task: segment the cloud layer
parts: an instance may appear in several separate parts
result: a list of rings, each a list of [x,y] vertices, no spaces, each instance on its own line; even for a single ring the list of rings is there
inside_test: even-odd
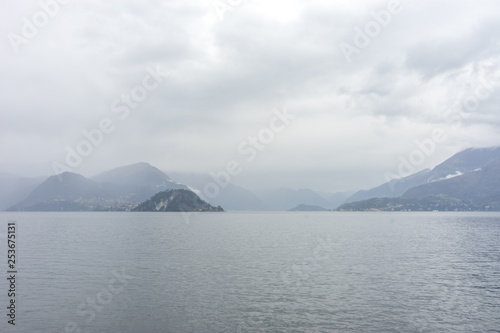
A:
[[[82,132],[98,128],[103,119],[109,119],[114,127],[73,170],[87,175],[108,168],[144,160],[165,170],[204,172],[223,170],[230,159],[240,161],[244,171],[232,181],[250,187],[283,186],[331,191],[356,189],[376,185],[384,181],[386,172],[396,172],[401,157],[406,158],[419,147],[416,143],[430,139],[435,128],[443,129],[447,138],[415,168],[430,167],[466,147],[500,145],[500,118],[498,107],[500,99],[500,4],[495,1],[304,1],[226,1],[221,13],[220,1],[67,1],[43,0],[39,2],[5,2],[0,5],[2,45],[0,52],[0,171],[31,175],[53,173],[53,161],[66,165],[68,147],[76,151],[80,142],[87,139]],[[269,141],[262,133],[274,116],[273,110],[285,108],[296,118]],[[250,137],[256,137],[264,147],[251,162],[237,148]],[[160,79],[147,78],[152,67],[161,73]],[[117,105],[129,107],[128,113],[116,112]],[[145,80],[156,88],[141,90]],[[350,45],[352,52],[346,58],[345,45]]]

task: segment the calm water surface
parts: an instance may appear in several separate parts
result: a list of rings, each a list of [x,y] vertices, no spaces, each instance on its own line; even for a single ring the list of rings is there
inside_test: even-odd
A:
[[[13,220],[17,223],[16,327],[7,324],[6,309],[0,322],[0,332],[173,332],[311,332],[500,332],[500,213],[336,213],[214,213],[194,214],[162,213],[0,213],[0,248],[5,262],[0,264],[0,276],[7,276],[7,222]],[[8,304],[6,278],[0,278],[0,303],[4,310]]]

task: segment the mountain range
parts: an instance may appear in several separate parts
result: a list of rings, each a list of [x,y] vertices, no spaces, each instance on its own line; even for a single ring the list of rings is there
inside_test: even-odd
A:
[[[204,188],[207,184],[216,182],[211,176],[207,174],[175,172],[169,172],[170,176],[180,182],[187,185],[192,189],[203,199],[213,205],[219,205],[223,207],[227,210],[238,211],[286,211],[296,207],[302,204],[324,207],[329,209],[334,208],[342,204],[349,195],[349,193],[336,193],[318,192],[308,189],[273,188],[269,189],[251,191],[240,186],[235,185],[231,183],[224,187],[219,187],[219,194],[213,198],[208,197],[204,192]]]
[[[74,173],[65,173],[45,178],[27,178],[6,174],[0,174],[0,210],[29,211],[131,210],[158,193],[170,190],[189,190],[214,207],[220,206],[229,211],[305,211],[329,209],[348,210],[500,210],[500,165],[500,146],[491,148],[472,148],[459,152],[432,169],[426,169],[409,176],[391,180],[372,189],[359,191],[351,195],[347,193],[329,193],[319,192],[308,189],[295,189],[281,188],[251,191],[230,182],[218,187],[218,195],[212,196],[205,194],[207,184],[218,181],[208,174],[200,174],[177,172],[166,173],[147,163],[138,163],[109,170],[90,178]]]
[[[500,147],[486,148],[479,149],[469,148],[454,155],[442,163],[431,169],[426,169],[406,177],[392,180],[379,186],[369,190],[362,190],[357,192],[348,198],[345,202],[347,203],[364,200],[372,198],[382,197],[393,198],[402,196],[405,192],[414,187],[433,182],[450,178],[471,172],[475,170],[480,169],[489,163],[500,158]]]
[[[205,194],[205,186],[210,183],[214,183],[214,179],[207,174],[180,172],[170,172],[169,175],[181,183],[185,184],[203,199],[215,206],[223,206],[226,210],[237,211],[262,211],[269,210],[268,206],[257,196],[252,192],[239,186],[233,184],[229,182],[225,187],[218,186],[219,193],[212,198]]]
[[[337,210],[500,210],[500,147],[493,148],[467,149],[454,155],[431,170],[424,170],[404,178],[392,180],[382,185],[367,191],[359,191],[346,200],[345,204],[341,205]]]
[[[90,179],[78,174],[66,172],[55,176],[51,176],[31,191],[31,193],[25,198],[7,209],[13,211],[21,210],[28,211],[55,211],[63,210],[67,211],[82,210],[129,210],[139,203],[148,199],[155,194],[162,191],[172,189],[189,189],[185,185],[176,183],[158,169],[146,163],[139,163],[121,167],[96,175]]]

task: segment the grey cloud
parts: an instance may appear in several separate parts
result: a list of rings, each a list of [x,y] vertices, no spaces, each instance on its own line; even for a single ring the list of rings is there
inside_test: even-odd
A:
[[[491,0],[472,4],[465,1],[405,2],[405,10],[348,64],[342,54],[338,44],[352,41],[355,26],[361,27],[372,19],[369,12],[387,7],[384,1],[330,1],[298,2],[302,11],[293,19],[283,21],[273,18],[283,14],[265,1],[248,1],[219,20],[209,1],[129,1],[117,2],[71,2],[15,56],[4,38],[0,68],[0,141],[15,144],[0,147],[0,171],[29,170],[64,159],[66,145],[73,146],[83,138],[80,131],[97,127],[101,119],[109,116],[117,127],[76,172],[82,173],[144,160],[166,170],[172,168],[208,171],[222,167],[231,158],[241,158],[235,150],[241,141],[268,125],[273,109],[287,106],[297,114],[297,119],[291,127],[279,135],[235,181],[245,184],[272,184],[290,187],[317,187],[323,190],[349,189],[381,181],[384,172],[394,167],[390,157],[412,151],[414,140],[426,135],[435,126],[448,126],[439,113],[457,98],[471,92],[478,77],[499,74],[498,23],[499,4]],[[122,122],[111,109],[112,102],[142,82],[148,65],[159,66],[169,73],[157,89],[148,92],[148,97]],[[480,126],[497,129],[499,96],[496,92],[482,104],[476,115],[459,125],[470,133],[468,145],[483,144],[485,139],[473,136],[494,131],[477,131]],[[11,31],[19,31],[22,16],[31,14],[37,7],[22,8],[0,4],[0,34],[4,36]],[[465,146],[458,133],[449,131],[451,145],[436,153],[435,160]],[[23,156],[31,147],[36,147],[38,153]],[[491,144],[500,143],[500,139],[488,135]]]
[[[475,27],[469,31],[458,36],[454,35],[443,37],[436,37],[430,36],[430,40],[424,42],[414,47],[408,51],[407,67],[415,70],[422,74],[426,80],[451,70],[457,69],[469,63],[480,61],[498,53],[500,49],[500,24],[496,21],[487,21],[481,22],[479,27]]]

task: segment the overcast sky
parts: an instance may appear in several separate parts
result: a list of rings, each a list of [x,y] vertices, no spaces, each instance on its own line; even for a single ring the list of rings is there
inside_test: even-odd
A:
[[[387,173],[397,174],[403,158],[416,170],[434,166],[464,148],[500,145],[500,3],[494,0],[400,1],[349,0],[345,1],[248,0],[86,1],[35,1],[1,1],[0,9],[0,171],[29,176],[54,174],[54,164],[88,176],[109,168],[144,161],[166,171],[218,172],[225,169],[229,160],[237,161],[241,172],[231,180],[248,188],[281,186],[329,191],[353,190],[375,186],[385,181]],[[72,168],[67,161],[68,149],[78,153],[78,148],[88,156],[72,157]],[[94,134],[92,144],[83,134],[84,129]],[[415,141],[428,143],[420,149]],[[43,10],[40,3],[52,3]]]

